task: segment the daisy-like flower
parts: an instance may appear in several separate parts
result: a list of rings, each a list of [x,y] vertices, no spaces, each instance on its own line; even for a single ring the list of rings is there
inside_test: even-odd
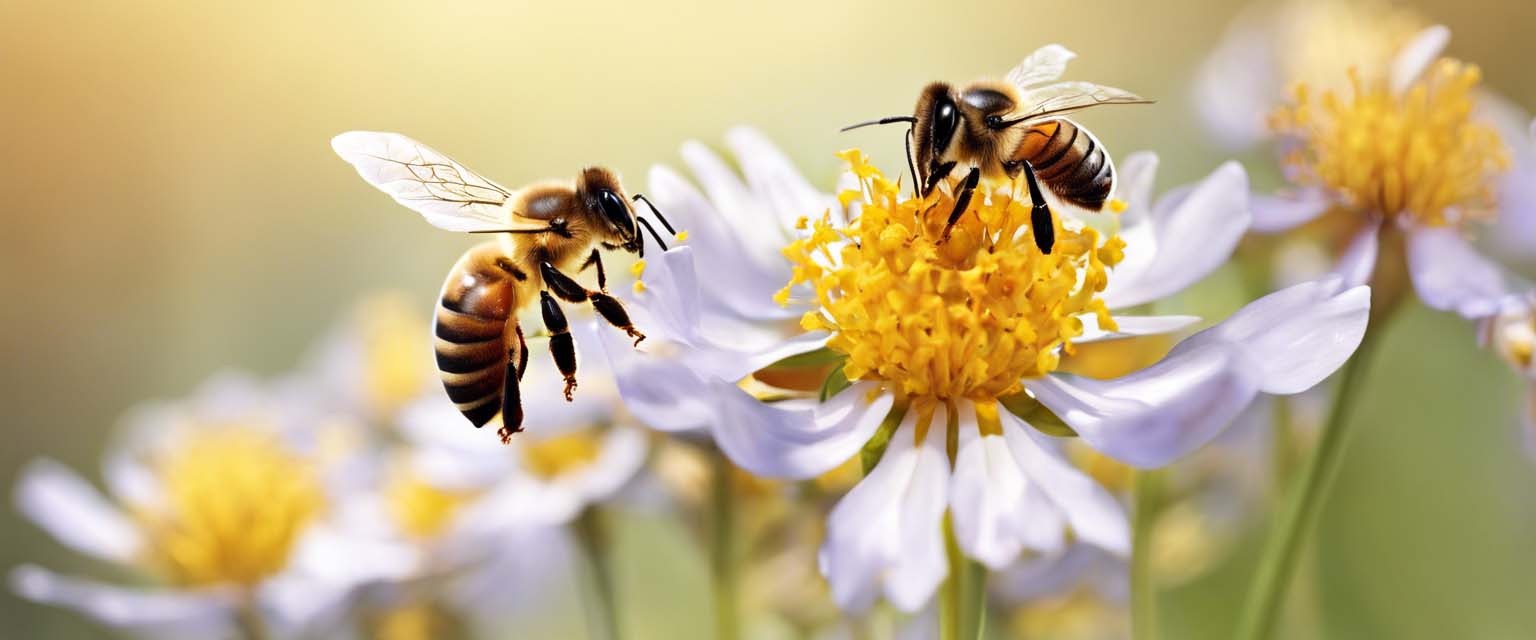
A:
[[[1217,134],[1247,131],[1256,135],[1217,135],[1236,142],[1256,142],[1258,129],[1277,140],[1291,188],[1279,194],[1254,198],[1254,230],[1266,233],[1282,232],[1319,218],[1337,233],[1340,258],[1336,271],[1350,284],[1372,280],[1388,303],[1409,279],[1425,305],[1479,319],[1506,310],[1525,287],[1466,240],[1472,226],[1494,225],[1490,245],[1506,255],[1536,256],[1536,152],[1527,143],[1525,113],[1482,88],[1479,68],[1440,56],[1451,35],[1444,26],[1427,26],[1415,14],[1366,3],[1300,2],[1264,19],[1242,18],[1212,57],[1197,86],[1197,97]],[[1284,46],[1304,33],[1308,47]]]
[[[800,311],[805,334],[787,341],[839,365],[823,387],[824,402],[796,395],[769,404],[743,389],[746,373],[709,368],[710,358],[745,359],[732,350],[668,361],[665,343],[646,358],[610,349],[622,390],[649,402],[693,398],[719,446],[744,468],[762,475],[810,478],[863,453],[868,475],[833,509],[820,558],[835,599],[844,609],[863,610],[882,594],[905,611],[920,609],[948,573],[943,524],[948,513],[962,551],[992,567],[1006,566],[1025,549],[1059,550],[1069,526],[1079,539],[1123,554],[1129,543],[1119,502],[1066,460],[1052,434],[1076,434],[1102,452],[1137,466],[1159,466],[1209,441],[1259,393],[1294,393],[1318,383],[1351,354],[1364,330],[1369,291],[1342,288],[1337,280],[1300,285],[1255,302],[1226,321],[1183,342],[1164,359],[1135,373],[1105,381],[1055,373],[1078,344],[1179,330],[1195,318],[1114,316],[1111,309],[1147,303],[1180,290],[1224,262],[1246,228],[1247,183],[1240,166],[1226,164],[1200,183],[1152,201],[1153,155],[1136,155],[1122,164],[1127,203],[1119,235],[1105,235],[1065,215],[1051,256],[1034,249],[1027,224],[1029,204],[1012,199],[1007,185],[983,190],[946,243],[937,238],[943,221],[927,214],[954,206],[943,192],[924,201],[906,198],[857,152],[849,152],[856,188],[844,192],[841,204],[801,214],[796,235],[779,251],[790,260],[792,289],[777,298]],[[706,259],[693,251],[673,251],[647,267],[646,286],[630,303],[671,339],[696,351],[716,348],[700,337],[710,282],[698,278],[693,261]],[[782,184],[803,185],[779,154],[760,148]],[[698,265],[713,278],[728,278],[734,259]],[[675,366],[666,383],[647,384],[645,372]],[[741,156],[749,181],[766,159]]]
[[[313,401],[339,413],[356,416],[373,423],[386,422],[398,416],[402,409],[430,391],[441,393],[437,374],[432,365],[431,334],[421,328],[428,326],[429,318],[402,292],[382,291],[362,296],[311,351],[297,379]]]
[[[18,509],[68,547],[148,577],[161,586],[149,588],[126,587],[63,576],[29,564],[12,572],[11,586],[26,599],[73,608],[109,626],[148,637],[294,636],[333,628],[356,584],[407,570],[409,560],[384,547],[346,538],[329,521],[334,505],[345,504],[352,481],[331,473],[329,454],[316,445],[314,415],[294,410],[245,377],[226,376],[213,379],[188,402],[147,406],[129,417],[126,441],[109,455],[103,472],[113,497],[105,498],[74,472],[51,460],[37,460],[24,470],[15,492]]]

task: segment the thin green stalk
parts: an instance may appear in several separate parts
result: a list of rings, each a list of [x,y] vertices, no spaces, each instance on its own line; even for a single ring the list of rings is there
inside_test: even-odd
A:
[[[1132,550],[1130,572],[1132,611],[1132,628],[1134,640],[1154,640],[1158,635],[1158,623],[1156,601],[1156,589],[1151,570],[1151,551],[1152,535],[1156,520],[1163,507],[1164,493],[1164,472],[1157,470],[1135,472],[1133,489],[1134,511]]]
[[[618,622],[616,598],[611,562],[609,533],[603,515],[597,507],[585,508],[573,524],[576,539],[588,570],[590,603],[587,609],[588,625],[590,638],[617,640],[621,638]]]
[[[254,593],[247,593],[241,598],[241,602],[235,612],[235,621],[239,636],[243,640],[266,640],[270,637],[264,620],[259,610]]]
[[[1350,432],[1349,414],[1358,395],[1358,387],[1365,374],[1373,336],[1368,332],[1365,340],[1344,368],[1341,380],[1335,391],[1332,409],[1319,441],[1309,458],[1279,517],[1275,520],[1265,544],[1239,623],[1237,637],[1241,640],[1261,640],[1271,636],[1288,587],[1296,567],[1297,556],[1305,539],[1309,536],[1322,510],[1341,465]]]
[[[736,517],[732,484],[733,476],[733,465],[719,450],[712,450],[711,507],[711,538],[709,551],[716,630],[715,637],[724,640],[735,640],[740,637],[739,608],[739,575],[735,542]]]
[[[1272,486],[1277,489],[1287,486],[1296,462],[1292,408],[1288,397],[1277,396],[1269,399],[1272,404],[1271,429],[1271,474],[1273,479]]]
[[[941,640],[974,640],[983,636],[985,624],[986,598],[985,587],[987,572],[984,566],[965,557],[961,551],[955,538],[950,517],[947,513],[943,522],[946,552],[950,570],[941,591],[939,624]]]

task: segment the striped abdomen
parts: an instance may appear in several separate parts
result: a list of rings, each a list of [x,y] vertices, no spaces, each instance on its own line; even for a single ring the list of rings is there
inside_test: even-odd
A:
[[[1025,132],[1021,143],[1008,160],[1015,163],[1027,160],[1042,183],[1059,197],[1068,202],[1094,211],[1101,210],[1113,191],[1114,175],[1113,163],[1102,146],[1092,134],[1069,120],[1055,120],[1034,125]]]
[[[522,346],[518,337],[516,319],[512,316],[517,306],[519,271],[507,261],[499,244],[493,241],[472,248],[461,257],[447,277],[437,306],[434,344],[437,364],[447,393],[458,409],[477,427],[485,425],[502,409],[508,362],[523,360]]]

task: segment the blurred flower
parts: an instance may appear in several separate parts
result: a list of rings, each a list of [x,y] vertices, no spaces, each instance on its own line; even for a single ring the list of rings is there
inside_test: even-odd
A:
[[[336,505],[345,504],[357,480],[344,473],[356,467],[330,464],[332,454],[318,446],[319,418],[295,407],[244,377],[223,375],[209,382],[186,402],[148,405],[129,416],[125,440],[109,454],[104,472],[113,500],[105,499],[76,474],[48,459],[34,461],[23,473],[15,493],[18,509],[61,542],[85,554],[127,567],[163,586],[152,588],[131,588],[66,577],[27,564],[12,573],[12,588],[28,599],[74,608],[110,626],[152,637],[202,637],[265,633],[283,637],[318,632],[337,622],[354,587],[362,582],[408,570],[409,561],[386,548],[346,538],[329,520]]]
[[[1336,280],[1302,285],[1256,302],[1227,321],[1180,344],[1166,359],[1128,376],[1102,382],[1052,373],[1081,344],[1176,331],[1197,320],[1189,317],[1111,317],[1110,308],[1143,304],[1182,289],[1225,261],[1246,227],[1247,183],[1240,166],[1228,163],[1200,183],[1153,202],[1150,196],[1155,157],[1145,153],[1126,160],[1122,179],[1128,193],[1123,235],[1107,237],[1064,215],[1055,253],[1046,256],[1033,249],[1024,225],[1029,209],[1001,189],[975,202],[976,215],[964,217],[947,244],[937,242],[938,227],[921,212],[954,206],[946,193],[929,202],[900,199],[898,189],[855,152],[848,153],[858,186],[843,193],[844,206],[830,207],[823,198],[764,197],[771,202],[802,201],[822,208],[816,219],[796,218],[796,235],[781,252],[792,260],[791,284],[812,284],[814,297],[777,296],[801,310],[805,335],[785,340],[775,358],[826,344],[825,360],[842,363],[823,388],[825,403],[797,396],[766,404],[743,389],[745,375],[766,363],[702,337],[707,312],[693,263],[708,256],[676,250],[648,267],[647,286],[631,303],[659,332],[694,351],[688,358],[663,361],[609,348],[625,395],[658,405],[691,395],[721,449],[742,467],[764,476],[811,477],[840,465],[862,450],[868,475],[832,511],[820,564],[843,608],[861,611],[883,594],[908,612],[921,607],[948,572],[941,522],[949,511],[961,549],[992,567],[1006,566],[1024,549],[1059,550],[1068,524],[1083,540],[1123,554],[1128,539],[1123,512],[1115,499],[1065,460],[1056,441],[1032,427],[1071,433],[1113,457],[1142,466],[1161,465],[1210,441],[1258,392],[1293,393],[1314,385],[1349,357],[1363,330],[1369,296],[1364,288],[1343,291]],[[799,191],[804,183],[775,150],[747,149],[764,155],[740,158],[748,176],[770,157],[773,177]],[[661,365],[674,368],[678,386],[646,384]],[[712,276],[732,270],[732,260],[701,265]],[[722,359],[738,368],[711,366]]]
[[[399,292],[384,291],[365,295],[353,303],[343,318],[315,346],[301,370],[300,379],[313,399],[337,411],[374,423],[394,419],[405,406],[429,392],[441,392],[432,356],[429,315],[414,306],[409,297]]]
[[[994,606],[1005,612],[1002,622],[1013,636],[1044,640],[1108,640],[1130,637],[1127,570],[1123,559],[1089,545],[1074,545],[1060,552],[1039,556],[1017,564],[997,576],[992,585]]]

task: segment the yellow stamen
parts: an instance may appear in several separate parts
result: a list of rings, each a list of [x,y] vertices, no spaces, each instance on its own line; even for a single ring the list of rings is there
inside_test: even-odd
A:
[[[642,259],[636,259],[630,267],[630,273],[637,278],[641,277],[646,267],[646,262]]]
[[[420,540],[433,538],[441,534],[461,511],[463,507],[480,495],[479,491],[446,489],[426,482],[415,473],[404,469],[393,476],[385,488],[384,494],[387,510],[401,531],[410,537]]]
[[[252,428],[230,426],[193,435],[163,459],[157,460],[155,469],[164,488],[164,503],[142,509],[138,514],[150,539],[150,562],[176,584],[190,586],[229,584],[251,586],[285,568],[295,540],[323,509],[326,497],[310,462],[285,449],[274,437]]]
[[[552,479],[589,465],[597,460],[601,452],[602,436],[599,432],[588,430],[562,434],[538,440],[532,439],[521,444],[522,456],[527,469],[535,476],[546,479]]]
[[[682,230],[677,233],[674,237],[676,242],[683,243],[687,241],[690,233],[686,230]]]
[[[1295,105],[1277,110],[1270,123],[1278,133],[1295,139],[1298,145],[1286,160],[1304,182],[1325,187],[1354,209],[1386,215],[1408,215],[1421,224],[1439,226],[1470,217],[1490,217],[1493,212],[1493,179],[1509,165],[1507,150],[1494,130],[1471,117],[1480,76],[1477,66],[1442,59],[1418,82],[1402,94],[1393,93],[1385,80],[1364,81],[1358,73],[1352,73],[1353,92],[1347,96],[1327,90],[1317,98],[1305,83],[1297,87]]]
[[[847,356],[844,372],[850,380],[882,380],[895,392],[912,398],[989,400],[1021,390],[1020,379],[1042,376],[1058,367],[1060,351],[1084,331],[1078,314],[1096,313],[1102,327],[1116,326],[1098,295],[1107,284],[1108,268],[1120,261],[1123,245],[1117,236],[1105,240],[1097,230],[1069,222],[1059,225],[1053,252],[1046,256],[1036,249],[1027,225],[1031,215],[1028,201],[1014,201],[996,185],[984,184],[946,242],[940,236],[955,199],[941,191],[927,199],[902,199],[897,184],[889,181],[855,149],[841,154],[861,181],[860,189],[839,194],[842,202],[863,201],[862,215],[846,227],[835,226],[828,213],[808,223],[811,236],[794,241],[782,251],[792,264],[792,281],[775,299],[787,301],[789,287],[808,282],[814,289],[818,308],[802,317],[802,327],[834,332],[827,346]]]

